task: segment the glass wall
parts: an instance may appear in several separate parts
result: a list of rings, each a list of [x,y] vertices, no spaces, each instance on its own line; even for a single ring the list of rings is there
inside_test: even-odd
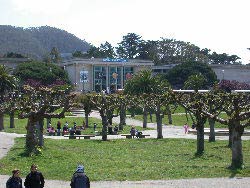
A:
[[[122,89],[124,86],[124,81],[132,77],[133,71],[133,67],[112,66],[108,67],[104,66],[94,66],[93,69],[93,77],[94,75],[93,83],[93,87],[96,92],[101,92],[99,91],[106,90],[108,86],[111,93],[115,92],[118,89]]]
[[[124,67],[124,71],[123,76],[124,84],[126,80],[131,78],[132,77],[134,72],[134,68],[132,67]]]
[[[94,66],[94,75],[93,73],[94,78],[93,85],[94,83],[93,87],[96,92],[99,92],[103,90],[106,90],[107,85],[106,84],[106,67],[102,66]]]

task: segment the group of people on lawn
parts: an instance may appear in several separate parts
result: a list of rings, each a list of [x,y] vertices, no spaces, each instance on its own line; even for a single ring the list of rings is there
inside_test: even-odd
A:
[[[81,135],[81,131],[84,130],[85,130],[85,124],[84,120],[82,126],[77,126],[76,122],[74,122],[72,127],[69,127],[69,125],[67,121],[65,123],[63,127],[60,121],[58,121],[56,127],[56,129],[49,123],[47,130],[47,131],[50,136],[53,136],[57,135],[58,136],[62,135],[63,136],[67,134],[72,135]],[[113,127],[113,126],[109,124],[108,127],[108,134],[114,135],[118,134],[118,130],[119,130],[117,125]],[[130,132],[130,133],[133,138],[136,137],[141,137],[139,136],[143,133],[137,130],[136,130],[134,126],[132,126]],[[93,126],[95,133],[97,130],[97,125],[95,122]]]
[[[60,121],[58,121],[56,127],[57,127],[56,130],[53,126],[52,127],[50,122],[47,129],[48,134],[51,136],[56,136],[54,135],[60,136],[62,133],[62,136],[68,134],[73,135],[71,134],[75,134],[80,135],[82,130],[86,129],[85,128],[85,122],[83,122],[82,126],[77,126],[75,121],[72,127],[69,127],[69,125],[67,121],[65,123],[63,127],[62,126]]]

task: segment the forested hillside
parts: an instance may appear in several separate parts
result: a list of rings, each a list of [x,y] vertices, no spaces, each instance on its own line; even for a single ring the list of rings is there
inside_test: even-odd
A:
[[[22,54],[30,57],[37,58],[42,58],[51,51],[52,48],[55,47],[59,50],[60,53],[71,53],[77,51],[82,51],[84,52],[88,50],[90,46],[86,41],[82,40],[71,34],[66,31],[56,28],[47,26],[27,28],[9,26],[5,25],[0,25],[0,55],[6,54],[8,52],[13,52]]]

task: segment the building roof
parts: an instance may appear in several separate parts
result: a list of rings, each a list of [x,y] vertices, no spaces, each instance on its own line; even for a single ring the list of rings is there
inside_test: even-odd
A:
[[[74,64],[78,64],[95,65],[104,65],[127,66],[152,66],[154,65],[153,61],[148,60],[134,59],[119,59],[97,58],[86,59],[80,58],[73,58],[75,59],[66,60],[62,62],[62,65],[67,66],[69,66]]]

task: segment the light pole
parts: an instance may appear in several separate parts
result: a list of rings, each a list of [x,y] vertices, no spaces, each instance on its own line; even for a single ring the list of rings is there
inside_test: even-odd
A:
[[[222,80],[224,80],[224,70],[222,70]]]

